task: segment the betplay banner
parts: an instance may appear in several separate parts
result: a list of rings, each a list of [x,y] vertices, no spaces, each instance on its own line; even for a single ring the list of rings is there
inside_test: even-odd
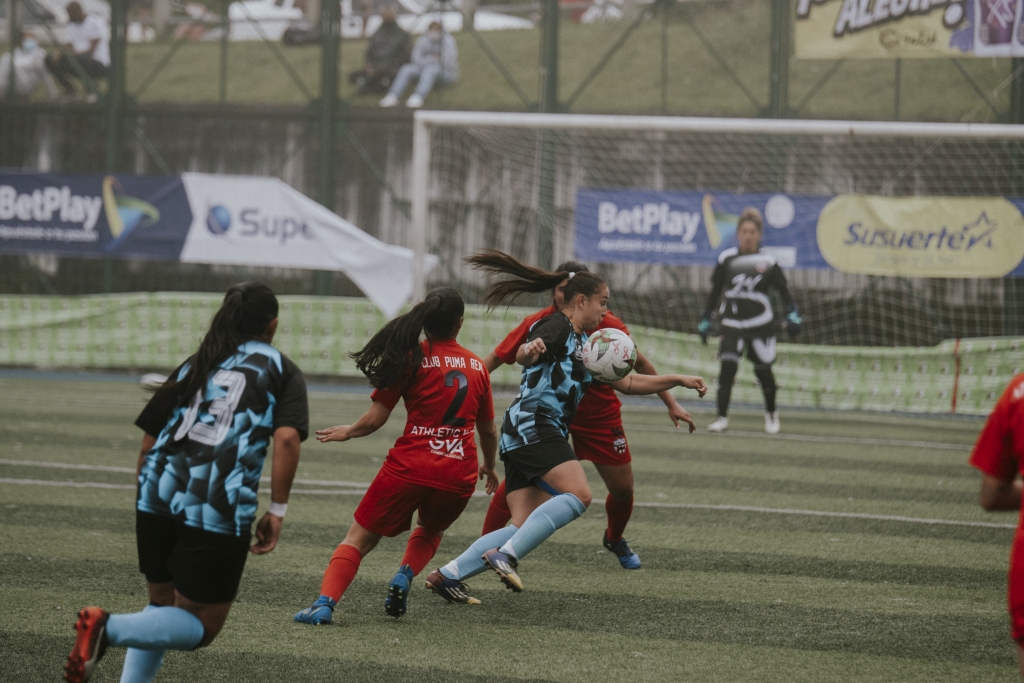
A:
[[[1024,0],[796,0],[795,27],[795,52],[799,59],[902,58],[1024,56]]]
[[[916,277],[952,278],[1024,276],[1024,200],[995,197],[885,197],[858,195],[800,196],[777,193],[740,194],[635,190],[581,190],[577,194],[575,244],[576,257],[593,262],[632,262],[671,265],[715,265],[723,250],[736,246],[737,219],[745,207],[756,207],[764,216],[762,249],[775,255],[783,268],[832,269],[845,273]]]
[[[155,259],[199,263],[297,268],[342,271],[390,318],[412,295],[413,251],[381,242],[275,178],[186,173],[180,176],[150,177],[54,174],[0,171],[0,253],[42,252],[69,256]],[[436,257],[427,257],[427,269],[436,263]]]

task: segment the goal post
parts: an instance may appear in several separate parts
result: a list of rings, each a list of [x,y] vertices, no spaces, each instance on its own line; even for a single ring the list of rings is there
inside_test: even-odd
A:
[[[460,261],[464,255],[485,247],[501,249],[531,263],[577,259],[577,200],[588,192],[607,193],[618,191],[703,194],[706,204],[700,225],[718,215],[717,202],[725,198],[770,196],[811,197],[926,198],[938,208],[944,200],[1024,198],[1024,125],[830,121],[419,111],[414,116],[410,243],[421,264],[425,253],[437,254],[441,263],[428,274],[420,265],[416,280],[417,297],[431,284],[452,283],[472,301],[488,282]],[[1020,311],[1024,306],[1024,280],[1006,276],[856,272],[840,270],[822,262],[809,267],[799,261],[782,264],[807,320],[805,342],[859,346],[931,346],[946,338],[1002,336],[1024,333]],[[674,264],[640,260],[583,258],[611,282],[613,308],[632,324],[680,332],[694,332],[708,294],[713,263]],[[551,243],[542,241],[545,171],[553,179]],[[796,252],[821,250],[807,237]]]

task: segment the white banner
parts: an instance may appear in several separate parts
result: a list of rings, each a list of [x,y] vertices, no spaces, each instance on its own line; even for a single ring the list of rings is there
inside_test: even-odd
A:
[[[181,262],[298,268],[344,272],[388,317],[393,317],[413,293],[413,250],[383,243],[276,178],[185,173],[181,176],[194,218],[180,255]],[[426,255],[424,268],[427,273],[438,261],[436,256]]]

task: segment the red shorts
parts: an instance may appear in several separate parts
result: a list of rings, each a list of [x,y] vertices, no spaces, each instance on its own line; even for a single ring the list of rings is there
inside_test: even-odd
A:
[[[393,537],[411,528],[413,514],[418,512],[420,520],[429,533],[436,533],[446,530],[462,513],[472,496],[473,491],[453,492],[407,482],[381,470],[376,476],[361,501],[354,514],[355,521],[371,532],[387,537]]]
[[[601,425],[590,423],[579,424],[575,423],[570,426],[570,433],[574,451],[579,460],[586,460],[596,463],[618,466],[629,464],[631,460],[631,456],[621,420],[616,420]]]
[[[1008,578],[1008,600],[1013,639],[1024,647],[1024,528],[1018,527],[1011,551]]]

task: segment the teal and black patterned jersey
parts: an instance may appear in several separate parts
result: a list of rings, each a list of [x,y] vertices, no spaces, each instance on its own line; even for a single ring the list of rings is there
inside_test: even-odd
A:
[[[568,318],[562,313],[556,313],[538,321],[530,330],[528,341],[538,338],[543,339],[547,350],[532,366],[523,369],[520,393],[505,413],[501,433],[500,448],[503,453],[532,444],[554,439],[568,440],[568,430],[580,401],[592,381],[592,376],[583,365],[582,350],[585,339],[584,334],[575,332]]]
[[[308,408],[305,382],[300,370],[273,346],[252,340],[239,346],[237,353],[219,364],[208,376],[206,387],[183,405],[174,397],[157,393],[135,423],[157,439],[153,447],[146,453],[138,480],[137,510],[180,519],[184,524],[217,533],[239,536],[247,534],[256,515],[258,486],[269,441],[275,429],[286,425],[297,429],[302,440],[308,435]],[[181,381],[189,370],[191,358],[175,372]]]

